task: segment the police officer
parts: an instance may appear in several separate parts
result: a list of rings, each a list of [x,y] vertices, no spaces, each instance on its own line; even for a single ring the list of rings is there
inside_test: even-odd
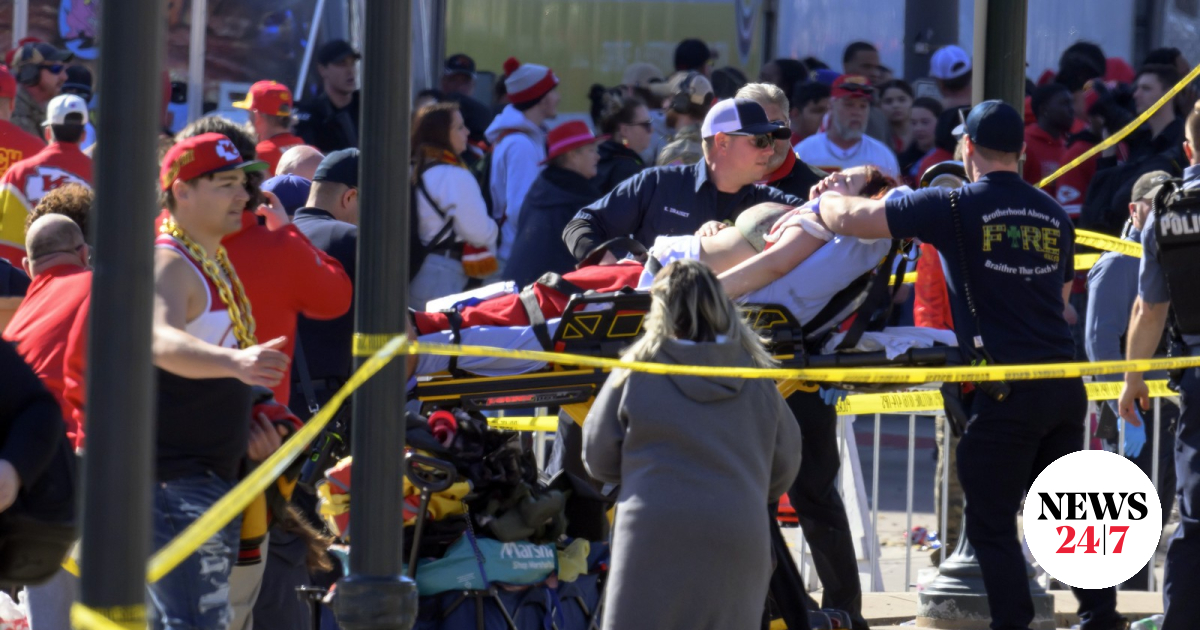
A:
[[[789,139],[791,132],[786,123],[770,122],[762,107],[752,100],[735,98],[714,105],[702,123],[704,160],[696,164],[649,168],[623,182],[606,196],[581,210],[563,231],[563,240],[576,258],[582,260],[599,245],[610,239],[630,235],[649,248],[657,236],[692,234],[707,222],[732,220],[745,209],[762,202],[772,201],[794,206],[802,204],[802,200],[770,187],[754,184],[765,178],[774,150],[774,139]]]
[[[1192,111],[1186,120],[1184,151],[1191,165],[1185,169],[1182,190],[1165,199],[1159,194],[1142,232],[1143,252],[1136,300],[1127,336],[1127,359],[1150,358],[1157,348],[1167,320],[1169,307],[1174,306],[1175,325],[1193,357],[1200,351],[1200,293],[1196,289],[1195,279],[1200,270],[1200,203],[1194,196],[1200,187],[1200,111]],[[1181,409],[1176,432],[1175,457],[1177,495],[1180,524],[1168,545],[1164,581],[1165,630],[1195,628],[1200,622],[1200,535],[1200,454],[1200,368],[1190,368],[1183,372],[1181,383]],[[1131,425],[1141,424],[1135,405],[1149,409],[1148,389],[1142,373],[1127,373],[1119,404],[1121,417]]]
[[[993,100],[975,106],[964,124],[963,159],[971,183],[956,190],[929,188],[885,202],[850,196],[858,191],[855,173],[833,175],[817,187],[846,195],[824,194],[816,212],[834,233],[870,238],[917,238],[934,246],[944,258],[958,343],[969,361],[1005,365],[1072,361],[1075,349],[1064,311],[1073,280],[1074,231],[1068,215],[1051,197],[1022,181],[1017,162],[1024,148],[1022,116],[1008,104]],[[966,499],[966,532],[977,553],[995,629],[1026,629],[1033,620],[1034,610],[1015,519],[1028,486],[1042,469],[1059,457],[1078,450],[1082,444],[1087,400],[1082,378],[978,384],[966,407],[970,419],[957,450],[958,471]],[[1083,629],[1125,628],[1125,620],[1117,614],[1115,588],[1076,592]]]
[[[1105,252],[1088,272],[1085,347],[1089,361],[1110,361],[1123,359],[1123,343],[1138,292],[1139,259],[1116,252]],[[1100,421],[1096,436],[1103,437],[1112,450],[1121,452],[1138,466],[1149,478],[1158,478],[1157,487],[1171,490],[1158,492],[1163,514],[1170,514],[1174,505],[1175,470],[1173,460],[1164,456],[1159,460],[1157,477],[1152,469],[1156,453],[1147,443],[1157,431],[1161,453],[1172,453],[1174,448],[1174,423],[1178,416],[1178,407],[1166,400],[1162,400],[1160,418],[1148,413],[1141,417],[1144,426],[1115,422],[1119,415],[1118,401],[1110,400],[1100,406]],[[1130,217],[1126,225],[1123,240],[1140,243],[1141,235],[1155,195],[1171,177],[1166,171],[1152,171],[1141,176],[1134,185],[1129,205]],[[1150,564],[1122,585],[1123,590],[1148,590]],[[1114,374],[1096,378],[1117,382],[1122,375]],[[1124,425],[1123,452],[1118,447],[1121,441],[1120,426]],[[1164,379],[1166,374],[1149,374],[1149,378]]]

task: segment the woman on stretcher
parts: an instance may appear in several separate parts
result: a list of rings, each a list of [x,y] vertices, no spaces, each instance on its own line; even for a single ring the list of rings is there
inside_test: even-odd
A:
[[[801,323],[811,320],[843,288],[878,265],[890,248],[890,241],[833,236],[819,226],[802,220],[803,214],[788,207],[771,203],[752,207],[740,215],[733,229],[714,223],[704,225],[696,235],[659,237],[648,252],[663,266],[682,258],[698,259],[717,272],[728,295],[741,303],[771,303],[786,306]],[[507,295],[457,309],[457,313],[423,312],[414,313],[414,328],[422,341],[453,343],[451,317],[460,318],[461,343],[516,349],[543,349],[531,329],[525,307],[517,295]],[[591,265],[531,287],[552,334],[571,294],[591,290],[600,293],[617,291],[624,287],[648,287],[654,275],[641,263],[625,259],[614,265]],[[848,170],[825,179],[816,189],[819,194],[839,194],[849,177],[865,182],[864,194],[883,197],[911,192],[907,187],[897,187],[872,166]],[[489,358],[459,357],[459,369],[488,376],[518,373],[541,368],[540,363]],[[420,355],[414,374],[429,374],[447,370],[449,358]],[[808,202],[804,207],[816,206],[820,198]]]

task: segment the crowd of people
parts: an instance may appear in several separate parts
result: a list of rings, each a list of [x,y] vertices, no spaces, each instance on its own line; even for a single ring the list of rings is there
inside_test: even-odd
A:
[[[723,251],[698,238],[698,263],[673,262],[649,288],[655,302],[643,338],[629,353],[637,359],[736,366],[772,364],[729,302],[783,277],[827,243],[916,237],[921,251],[916,286],[895,292],[893,323],[952,330],[962,339],[987,337],[986,360],[1002,363],[1112,359],[1158,352],[1176,268],[1156,269],[1149,248],[1142,261],[1106,253],[1089,273],[1072,268],[1075,226],[1146,243],[1164,183],[1200,178],[1200,115],[1190,86],[1123,141],[1035,190],[1042,181],[1150,108],[1191,69],[1177,49],[1154,50],[1135,67],[1086,41],[1066,49],[1056,70],[1028,83],[1023,113],[999,102],[972,103],[972,56],[953,44],[931,54],[927,81],[908,83],[883,66],[876,46],[857,41],[846,48],[839,72],[816,58],[772,60],[753,83],[734,67],[714,68],[715,56],[703,40],[681,41],[670,73],[644,61],[628,66],[620,86],[561,85],[552,68],[509,58],[490,103],[475,99],[476,61],[463,53],[447,57],[439,86],[417,92],[412,115],[410,229],[408,304],[419,312],[440,298],[503,281],[521,288],[584,264],[615,265],[633,249],[612,240],[630,238],[651,249],[662,236],[717,236],[749,208],[777,203],[804,216],[778,230],[737,261],[719,265]],[[296,104],[285,84],[257,81],[235,106],[249,111],[249,126],[210,115],[161,140],[160,205],[156,217],[153,355],[158,377],[153,546],[165,546],[326,402],[351,376],[361,142],[356,49],[340,39],[323,44],[314,57],[321,93]],[[739,462],[738,474],[682,476],[704,492],[772,502],[788,494],[825,586],[822,607],[846,611],[854,628],[866,628],[851,529],[835,483],[838,468],[837,417],[827,392],[813,386],[783,399],[742,380],[624,376],[606,385],[575,455],[597,481],[628,485],[620,497],[606,627],[725,627],[758,622],[771,566],[767,533],[753,517],[716,523],[748,541],[726,554],[692,555],[699,597],[667,608],[652,601],[654,578],[716,529],[679,537],[662,528],[707,522],[708,508],[689,521],[673,479],[640,476],[651,468],[700,466],[697,452]],[[63,445],[85,451],[92,166],[91,78],[68,51],[26,40],[10,53],[0,86],[0,295],[25,298],[0,329],[59,406]],[[979,554],[997,627],[1027,627],[1033,615],[1016,538],[1016,511],[1030,476],[993,474],[1018,464],[1032,473],[1082,444],[1084,401],[1079,380],[1013,384],[1011,402],[974,402],[971,428],[940,456],[939,474],[953,475],[949,543],[955,540],[966,494],[967,531]],[[312,492],[285,484],[262,497],[272,516],[237,519],[150,590],[150,622],[154,628],[298,628],[311,620],[294,587],[331,584],[325,552],[332,539],[317,525]],[[1167,402],[1157,427],[1133,402],[1146,394],[1141,374],[1126,376],[1127,394],[1104,409],[1096,435],[1150,472],[1146,433],[1162,436],[1162,464],[1160,488],[1179,486],[1180,531],[1168,555],[1168,617],[1183,627],[1200,618],[1191,572],[1197,555],[1195,437],[1184,435],[1189,413]],[[43,432],[8,436],[41,440],[38,462],[0,448],[0,505],[64,518],[61,493],[34,491],[72,463]],[[65,570],[26,590],[34,630],[65,628],[75,580]],[[1033,207],[1047,219],[1032,243],[1017,220],[978,249],[962,249],[957,203],[972,237],[996,228],[983,218],[986,207]],[[1007,275],[976,297],[990,315],[963,300],[993,242],[1011,242],[1004,268],[1043,263],[1035,283]],[[937,188],[887,198],[861,199],[864,172],[895,187],[923,188],[934,167],[957,160],[971,183],[957,196]],[[1078,591],[1086,629],[1123,628],[1113,590]],[[712,434],[667,456],[630,425],[672,436],[703,417]],[[590,97],[590,120],[560,116],[560,93],[567,89]],[[44,391],[0,410],[47,415]],[[751,431],[720,424],[736,410],[762,420]],[[1025,423],[1021,441],[994,447],[1014,417]],[[730,574],[701,588],[714,557]],[[557,443],[579,443],[581,429],[567,422]],[[647,498],[679,508],[668,519]],[[1184,317],[1184,344],[1200,342]],[[1147,588],[1145,571],[1125,587]],[[1165,515],[1178,496],[1162,491]],[[1161,236],[1168,257],[1181,245]],[[6,371],[6,382],[38,387]]]

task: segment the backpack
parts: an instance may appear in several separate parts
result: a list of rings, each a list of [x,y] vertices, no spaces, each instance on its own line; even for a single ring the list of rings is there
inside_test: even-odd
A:
[[[497,138],[495,142],[486,148],[482,157],[469,166],[478,183],[489,215],[496,219],[499,224],[503,225],[504,217],[495,217],[495,204],[490,192],[490,178],[495,150],[504,139],[513,134],[522,134],[533,139],[525,130],[517,128],[504,129]]]
[[[423,177],[418,174],[410,190],[409,235],[409,262],[408,273],[410,283],[421,269],[425,259],[430,253],[443,247],[446,243],[454,241],[453,221],[449,220],[438,204],[434,201],[427,191],[423,183]],[[422,244],[419,237],[419,214],[417,200],[418,190],[444,222],[443,226],[428,244]]]

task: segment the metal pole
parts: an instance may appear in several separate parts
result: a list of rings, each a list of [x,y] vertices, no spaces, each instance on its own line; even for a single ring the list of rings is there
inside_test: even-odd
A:
[[[879,564],[880,546],[878,538],[879,492],[880,452],[881,430],[881,414],[876,413],[875,419],[873,451],[871,516],[872,520],[872,591],[876,590],[877,586],[874,581],[875,567]],[[882,589],[883,585],[879,583],[878,588]]]
[[[1123,457],[1126,455],[1125,450],[1124,440],[1126,432],[1126,423],[1123,421],[1119,423],[1118,450],[1118,454]],[[1085,428],[1085,435],[1088,431]],[[1101,404],[1107,404],[1106,402]]]
[[[207,24],[207,0],[192,0],[189,52],[188,73],[187,110],[188,122],[194,121],[202,115],[205,89],[206,28]]]
[[[914,479],[915,437],[915,414],[910,414],[909,419],[908,451],[907,464],[906,516],[906,531],[905,576],[904,591],[909,592],[911,580],[911,565],[912,545],[911,540],[913,507]]]
[[[975,0],[975,25],[973,99],[975,103],[991,99],[1004,100],[1019,112],[1023,111],[1025,76],[1027,0]]]
[[[360,178],[361,201],[356,300],[356,332],[374,337],[388,338],[405,333],[408,282],[406,250],[395,243],[408,243],[409,201],[409,144],[411,5],[407,0],[371,0],[366,3],[363,73]],[[355,463],[352,475],[357,507],[351,513],[350,575],[339,581],[335,611],[341,625],[348,630],[409,630],[415,622],[417,603],[416,583],[402,576],[403,525],[402,496],[406,369],[403,359],[394,360],[354,393],[352,447]]]
[[[305,85],[314,51],[316,47],[316,39],[324,10],[325,0],[317,0],[307,40],[307,44],[302,61],[297,81],[297,85],[294,93],[297,100],[301,99]]]
[[[156,139],[160,116],[160,60],[164,54],[163,3],[159,0],[124,0],[106,4],[100,20],[99,96],[113,114],[99,117],[97,134],[107,139],[96,147],[95,170],[94,240],[96,255],[91,296],[88,355],[88,445],[84,461],[83,526],[81,602],[126,627],[145,627],[145,574],[151,539],[150,519],[154,406],[151,340],[153,289],[153,217],[159,208],[151,182],[157,179]]]
[[[28,16],[29,0],[14,0],[13,7],[12,48],[16,48],[17,42],[26,37],[28,29]]]

